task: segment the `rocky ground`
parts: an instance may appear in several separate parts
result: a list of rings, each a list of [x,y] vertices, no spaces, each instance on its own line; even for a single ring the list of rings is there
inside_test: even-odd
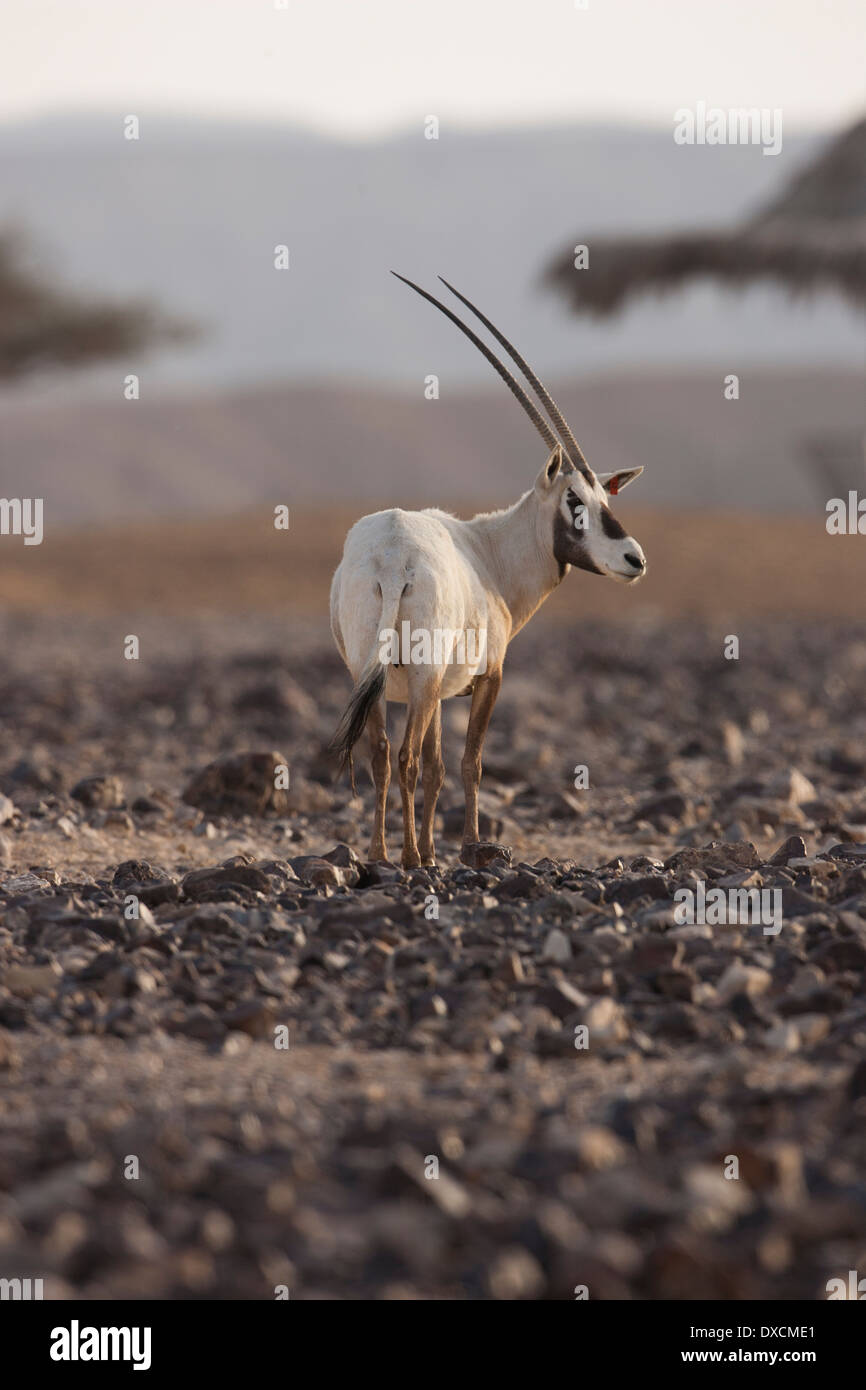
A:
[[[22,618],[3,622],[0,706],[0,1277],[43,1277],[47,1296],[90,1298],[313,1298],[571,1299],[583,1287],[592,1298],[824,1298],[827,1279],[866,1268],[866,714],[866,626],[743,626],[738,660],[725,659],[726,633],[688,624],[533,626],[516,642],[489,736],[482,803],[484,839],[510,846],[478,871],[459,864],[459,755],[469,702],[448,705],[438,869],[409,871],[364,862],[372,795],[364,772],[353,791],[334,782],[324,749],[348,693],[348,679],[317,628],[251,621],[84,625]],[[699,885],[780,890],[782,929],[769,935],[759,923],[683,924],[673,894]],[[290,767],[290,788],[274,793],[273,762]],[[129,633],[140,636],[140,660],[122,658]],[[398,859],[396,795],[390,847]]]

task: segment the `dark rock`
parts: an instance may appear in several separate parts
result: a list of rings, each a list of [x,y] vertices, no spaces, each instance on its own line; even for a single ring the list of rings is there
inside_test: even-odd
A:
[[[632,821],[645,820],[655,824],[664,819],[681,820],[691,812],[690,802],[680,792],[667,792],[647,800],[638,806],[631,817]]]
[[[137,897],[139,901],[149,907],[154,907],[162,904],[180,901],[181,893],[181,886],[177,883],[172,881],[141,884],[131,882],[126,885],[124,891]]]
[[[510,865],[512,861],[512,850],[506,846],[496,843],[482,841],[469,845],[464,845],[461,850],[461,861],[471,867],[479,869],[495,863],[506,865]]]
[[[777,1002],[778,1012],[784,1017],[793,1017],[804,1014],[815,1014],[834,1015],[844,1011],[849,1001],[849,996],[841,989],[832,988],[828,985],[814,989],[806,993],[787,996]]]
[[[850,971],[861,972],[866,968],[866,944],[855,938],[841,939],[837,938],[822,945],[812,953],[811,959],[816,963],[835,972]]]
[[[807,851],[805,842],[800,835],[792,835],[783,842],[768,861],[772,865],[785,865],[792,859],[802,858],[806,856]]]
[[[183,800],[208,814],[236,816],[245,814],[262,816],[268,813],[285,814],[289,808],[288,790],[276,787],[278,769],[288,766],[286,758],[279,752],[240,753],[239,754],[215,760],[194,776],[183,792]]]
[[[339,843],[331,850],[321,856],[324,860],[339,867],[352,869],[360,872],[363,868],[363,862],[358,856],[347,844]]]
[[[623,906],[642,898],[648,898],[654,900],[668,900],[672,894],[665,878],[659,875],[644,875],[636,877],[623,877],[605,889],[604,902],[616,902]]]
[[[693,998],[696,982],[696,978],[693,972],[687,969],[664,968],[657,971],[652,978],[652,983],[655,989],[661,994],[671,998],[691,1002]]]
[[[858,863],[866,861],[866,843],[855,842],[857,843],[842,843],[832,846],[824,857],[843,860],[851,860]]]
[[[21,788],[27,788],[37,792],[57,792],[62,791],[65,781],[62,771],[53,760],[45,757],[26,757],[21,759],[9,770],[0,777],[0,790],[18,800],[16,793]]]
[[[117,865],[111,882],[119,889],[126,889],[129,885],[134,883],[140,887],[146,885],[163,885],[173,882],[170,875],[159,866],[155,866],[146,861],[129,860]]]
[[[849,1076],[846,1088],[848,1097],[851,1101],[855,1102],[866,1098],[866,1058],[856,1064]]]
[[[565,980],[559,980],[541,986],[533,991],[533,997],[538,1005],[547,1009],[558,1018],[565,1019],[578,1014],[590,1004],[589,997],[574,985]]]
[[[765,1029],[770,1027],[772,1023],[772,1015],[764,1009],[754,997],[744,991],[739,991],[729,999],[726,1006],[729,1013],[742,1027],[747,1028],[759,1026]]]
[[[685,848],[674,853],[664,864],[665,869],[674,871],[681,874],[691,869],[700,874],[704,874],[711,870],[731,870],[738,867],[745,868],[758,868],[761,862],[754,845],[748,841],[714,841],[702,848]]]
[[[577,795],[569,791],[558,791],[551,797],[545,798],[541,813],[548,819],[556,821],[572,821],[583,816],[586,812],[586,806]]]
[[[862,754],[851,749],[842,749],[836,748],[831,751],[828,761],[829,770],[844,776],[858,777],[866,773],[866,759]]]
[[[167,1031],[207,1043],[214,1043],[222,1040],[227,1030],[226,1025],[209,1006],[195,1006],[183,1015],[164,1024]]]
[[[283,676],[249,686],[238,693],[233,702],[235,713],[260,712],[287,724],[292,731],[297,728],[304,729],[316,722],[316,704],[291,677]]]
[[[222,1022],[229,1031],[240,1031],[254,1038],[274,1041],[274,1028],[279,1021],[272,1001],[264,999],[251,999],[222,1014]]]
[[[636,974],[648,974],[664,968],[678,968],[685,956],[685,945],[682,941],[659,935],[637,941],[627,963],[627,969]]]
[[[207,868],[192,871],[185,876],[181,885],[183,894],[189,899],[196,901],[219,900],[227,887],[240,888],[254,894],[268,894],[272,886],[267,876],[258,869],[247,865],[238,865],[231,867]]]
[[[686,1041],[704,1039],[713,1031],[711,1020],[691,1004],[685,1003],[675,1005],[659,1010],[653,1017],[649,1025],[651,1033],[655,1036],[674,1041]]]
[[[344,885],[352,876],[352,869],[343,869],[326,859],[315,856],[298,856],[289,861],[294,872],[300,881],[312,886],[336,888]],[[357,872],[355,876],[357,882]]]
[[[782,896],[781,900],[783,917],[795,918],[812,914],[820,911],[824,905],[821,901],[813,898],[794,887],[785,887],[781,889]]]
[[[364,864],[364,873],[362,884],[364,888],[403,883],[408,881],[406,873],[398,866],[387,862],[375,862],[371,861]]]

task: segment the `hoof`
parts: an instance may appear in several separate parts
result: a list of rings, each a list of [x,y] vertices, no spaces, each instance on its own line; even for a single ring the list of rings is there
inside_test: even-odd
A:
[[[510,867],[512,860],[512,852],[509,847],[493,842],[482,841],[463,845],[461,850],[460,859],[463,864],[473,868],[480,869],[492,863],[500,863]]]
[[[417,852],[413,854],[408,854],[404,853],[401,858],[401,865],[403,869],[410,869],[422,866],[420,856]]]

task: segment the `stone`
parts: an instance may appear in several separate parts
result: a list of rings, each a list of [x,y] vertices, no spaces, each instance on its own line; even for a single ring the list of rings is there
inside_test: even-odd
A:
[[[471,867],[480,869],[492,864],[499,864],[510,866],[512,859],[512,852],[509,847],[496,843],[483,841],[463,846],[461,850],[461,861]]]
[[[273,1041],[275,1027],[279,1021],[272,1002],[258,998],[245,1001],[222,1015],[222,1021],[227,1029],[244,1033],[253,1038]]]
[[[4,1028],[0,1028],[0,1071],[14,1071],[20,1064],[20,1054],[10,1033]]]
[[[849,1075],[846,1087],[847,1097],[853,1101],[863,1100],[866,1096],[866,1058],[856,1064]]]
[[[812,953],[811,958],[813,962],[833,972],[850,971],[863,972],[866,967],[866,944],[855,938],[838,938],[825,942]]]
[[[665,878],[660,875],[639,875],[620,878],[611,886],[605,889],[604,901],[625,906],[642,898],[647,898],[656,901],[670,899],[671,891]]]
[[[19,875],[12,876],[0,883],[0,891],[9,896],[28,895],[51,887],[49,880],[34,873],[26,873]]]
[[[631,817],[632,821],[645,820],[655,824],[664,819],[681,820],[689,814],[691,809],[689,801],[679,792],[668,792],[652,798],[640,804]]]
[[[816,798],[817,792],[814,784],[796,768],[792,768],[772,778],[767,784],[767,791],[770,796],[777,798],[795,807]]]
[[[744,737],[740,727],[727,719],[722,725],[722,746],[725,758],[730,767],[739,767],[743,761],[745,745]]]
[[[555,980],[541,986],[533,993],[536,1004],[547,1009],[557,1018],[564,1019],[577,1015],[591,1003],[589,997],[568,980]]]
[[[122,808],[125,804],[125,793],[123,784],[119,778],[113,775],[90,776],[80,780],[71,788],[70,796],[89,809],[107,811]]]
[[[860,862],[866,861],[866,843],[842,843],[833,845],[826,853],[834,859],[849,860]]]
[[[271,888],[270,879],[258,869],[248,865],[239,864],[230,867],[224,866],[194,870],[187,874],[182,881],[181,888],[185,896],[196,901],[207,900],[219,900],[226,887],[239,887],[253,894],[268,894]]]
[[[702,876],[709,871],[716,869],[729,871],[737,867],[750,869],[759,867],[761,862],[755,847],[750,841],[728,842],[713,841],[702,848],[685,848],[677,851],[665,861],[664,868],[681,874],[691,870]]]
[[[522,1247],[507,1247],[496,1255],[488,1272],[488,1285],[492,1299],[506,1301],[525,1299],[537,1299],[541,1294],[545,1285],[544,1271],[536,1258],[527,1250]]]
[[[774,853],[768,862],[774,865],[786,865],[790,860],[805,857],[807,850],[805,842],[801,835],[791,835],[783,842]]]
[[[723,973],[716,985],[717,999],[720,1006],[726,1004],[736,995],[741,993],[752,999],[766,993],[772,982],[772,975],[765,969],[746,965],[739,961],[734,961]]]
[[[192,778],[182,793],[183,801],[210,815],[238,816],[246,814],[259,817],[269,813],[284,814],[289,810],[288,789],[277,788],[278,769],[289,766],[283,753],[272,751],[242,753],[214,760]]]
[[[542,950],[542,959],[552,961],[559,964],[563,964],[570,960],[572,953],[569,939],[564,932],[557,928],[550,930],[545,939]]]
[[[799,1050],[801,1043],[800,1033],[793,1022],[789,1020],[784,1020],[774,1025],[764,1036],[764,1043],[768,1049],[780,1052],[794,1052]]]
[[[164,884],[172,881],[167,871],[146,861],[126,860],[119,864],[115,870],[112,881],[117,888],[123,889],[134,883],[141,886],[152,884]]]
[[[621,1041],[628,1035],[628,1026],[622,1009],[612,998],[602,998],[594,1002],[584,1013],[583,1024],[589,1029],[589,1050],[597,1043],[603,1044]]]
[[[495,978],[500,979],[510,984],[522,984],[526,977],[521,959],[517,951],[509,951],[494,972]]]
[[[52,994],[59,985],[62,973],[60,966],[55,963],[43,965],[14,964],[8,967],[3,977],[2,984],[14,995],[23,999],[28,999],[38,995]]]
[[[784,887],[781,891],[781,902],[783,919],[807,916],[820,911],[823,905],[820,900],[813,898],[796,888],[790,887]]]
[[[599,1172],[617,1165],[625,1160],[627,1153],[626,1147],[613,1131],[601,1125],[583,1125],[575,1132],[574,1143],[575,1152],[582,1167],[589,1170]]]
[[[337,865],[317,856],[298,856],[289,861],[292,869],[300,881],[311,886],[337,888],[343,886],[347,880],[347,872]]]
[[[813,1013],[804,1013],[791,1016],[788,1020],[796,1029],[800,1045],[806,1047],[814,1045],[826,1038],[830,1030],[830,1020],[825,1014]]]

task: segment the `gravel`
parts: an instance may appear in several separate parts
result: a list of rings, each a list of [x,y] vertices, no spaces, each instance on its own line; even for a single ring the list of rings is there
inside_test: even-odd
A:
[[[144,671],[115,670],[98,641],[71,668],[46,637],[44,667],[6,666],[0,772],[0,1277],[43,1277],[49,1298],[305,1298],[566,1299],[585,1285],[591,1298],[823,1298],[827,1279],[866,1265],[866,796],[861,755],[866,634],[831,629],[757,633],[753,663],[725,662],[720,637],[670,628],[623,637],[590,628],[545,646],[543,630],[518,649],[491,727],[482,842],[472,868],[457,861],[461,701],[449,709],[439,868],[407,871],[363,859],[372,795],[333,783],[324,751],[347,689],[319,636],[299,633],[295,658],[262,656],[270,634],[254,625],[180,646]],[[781,923],[688,921],[678,905],[696,889],[781,895]],[[574,765],[589,766],[589,790],[573,790]],[[272,794],[279,768],[291,769],[289,787]]]

